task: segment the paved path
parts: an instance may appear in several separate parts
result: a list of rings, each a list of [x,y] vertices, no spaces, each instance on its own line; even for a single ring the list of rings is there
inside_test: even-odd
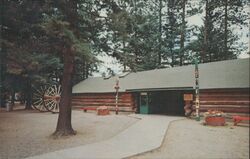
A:
[[[132,117],[140,118],[141,119],[130,127],[119,134],[111,138],[104,141],[99,142],[85,145],[73,148],[61,150],[49,153],[27,158],[28,159],[102,159],[113,159],[124,158],[155,149],[161,146],[163,140],[168,127],[169,123],[174,120],[183,119],[180,117],[176,117],[156,115],[145,115],[133,114]]]

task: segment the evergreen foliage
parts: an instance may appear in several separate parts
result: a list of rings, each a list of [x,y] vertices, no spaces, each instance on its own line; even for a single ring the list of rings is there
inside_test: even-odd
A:
[[[222,0],[218,1],[210,0],[205,0],[200,4],[205,6],[205,10],[204,25],[196,29],[197,40],[194,41],[188,46],[190,50],[200,57],[200,62],[208,62],[224,60],[235,59],[240,53],[246,49],[243,44],[238,42],[240,35],[234,30],[238,29],[242,29],[245,24],[246,26],[247,14],[243,7],[246,7],[247,1],[243,0],[238,0],[234,1],[228,0]]]

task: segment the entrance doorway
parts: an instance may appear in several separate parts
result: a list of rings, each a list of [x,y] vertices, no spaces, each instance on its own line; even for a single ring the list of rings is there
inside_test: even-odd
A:
[[[139,95],[139,113],[142,114],[160,114],[171,115],[184,116],[184,103],[183,94],[186,93],[187,93],[187,91],[177,90],[165,90],[163,91],[157,91],[141,92]]]
[[[149,100],[148,93],[147,92],[143,92],[141,93],[140,94],[140,114],[149,114]]]
[[[170,90],[172,91],[166,91],[152,92],[151,96],[152,100],[151,105],[151,113],[154,114],[160,114],[173,115],[184,116],[184,107],[183,92],[181,91],[174,91]]]

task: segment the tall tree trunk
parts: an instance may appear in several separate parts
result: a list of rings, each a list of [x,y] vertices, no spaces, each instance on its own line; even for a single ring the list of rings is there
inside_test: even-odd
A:
[[[74,54],[72,50],[73,49],[68,48],[64,53],[63,63],[64,63],[63,77],[62,84],[62,91],[61,98],[59,106],[59,116],[58,118],[56,130],[53,135],[56,136],[62,136],[73,135],[77,133],[73,130],[71,122],[71,105],[72,85],[72,81],[74,66]]]
[[[25,101],[26,99],[25,109],[29,109],[28,110],[32,109],[32,91],[31,80],[29,76],[28,76],[26,80],[27,80],[26,87],[26,91],[25,95],[26,93],[25,98],[26,96]]]
[[[167,36],[169,36],[168,39],[168,46],[170,53],[171,61],[170,66],[173,67],[175,63],[175,57],[173,49],[174,51],[174,40],[175,42],[174,35],[174,29],[175,25],[174,18],[173,7],[174,5],[172,0],[168,0],[167,12],[168,18],[168,22],[169,20],[168,25],[169,25],[168,34]]]
[[[127,60],[126,60],[126,56],[125,55],[126,55],[126,52],[125,52],[125,39],[123,38],[123,40],[122,39],[123,55],[125,56],[123,57],[123,72],[126,72],[127,71],[126,65],[127,66]],[[125,57],[125,58],[124,57]]]
[[[75,53],[74,47],[70,44],[62,49],[63,55],[63,60],[64,66],[62,84],[62,90],[61,99],[59,105],[59,113],[56,130],[53,134],[53,136],[57,137],[64,136],[75,135],[76,131],[73,130],[71,122],[71,118],[72,110],[71,106],[72,86],[73,82],[74,62],[74,55],[75,57],[74,51]],[[62,12],[64,12],[66,20],[70,23],[70,26],[74,33],[78,39],[80,35],[78,25],[78,17],[77,8],[78,0],[67,1],[63,0],[57,0],[57,3]]]
[[[173,50],[173,48],[170,48],[171,58],[172,61],[171,62],[170,66],[173,67],[174,67],[175,60]]]
[[[225,8],[224,12],[225,10],[224,17],[224,53],[225,61],[228,57],[229,59],[228,54],[228,49],[227,45],[228,35],[228,0],[225,0]]]
[[[1,106],[5,107],[6,100],[5,97],[6,92],[5,92],[4,88],[4,84],[6,73],[7,68],[6,59],[7,55],[6,48],[3,42],[1,42],[1,48],[2,50],[0,52],[0,108]],[[0,8],[1,8],[0,12],[2,13],[3,16],[4,10],[3,4]],[[3,30],[3,25],[0,26],[1,27],[0,29]],[[2,18],[1,21],[2,23]]]
[[[87,79],[89,75],[89,66],[87,62],[85,62],[85,75],[84,79]]]
[[[208,35],[207,37],[208,31],[208,25],[209,21],[208,23],[209,19],[208,21],[209,15],[208,17],[209,11],[209,5],[208,7],[209,3],[208,0],[206,0],[205,9],[205,18],[204,33],[204,38],[202,50],[201,54],[201,58],[202,62],[206,62],[205,58],[206,60],[207,51],[208,38],[207,40]]]
[[[11,91],[11,104],[14,105],[15,103],[15,90],[13,88]]]
[[[159,45],[158,60],[158,66],[161,66],[161,62],[162,50],[162,0],[160,0],[159,3]]]
[[[182,0],[182,26],[181,30],[180,45],[180,66],[184,65],[183,64],[184,50],[185,34],[185,24],[186,26],[185,17],[185,12],[186,0]]]

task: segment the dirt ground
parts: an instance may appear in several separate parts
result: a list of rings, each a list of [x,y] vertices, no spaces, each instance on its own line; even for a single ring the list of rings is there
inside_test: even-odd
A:
[[[229,125],[221,127],[205,126],[200,122],[188,119],[183,120],[175,121],[171,123],[168,130],[162,145],[161,148],[129,158],[130,159],[249,159],[249,125],[238,124],[240,126],[233,126],[232,122],[227,124]]]
[[[2,110],[0,113],[0,159],[18,159],[54,151],[66,148],[74,147],[104,140],[112,137],[121,132],[139,120],[131,117],[124,114],[122,115],[97,116],[94,112],[86,113],[76,110],[72,112],[72,122],[73,128],[77,131],[77,135],[72,137],[67,137],[55,140],[50,135],[54,132],[56,125],[58,114],[42,113],[35,111],[16,110],[12,112],[6,112]],[[212,159],[249,159],[249,125],[240,124],[239,126],[234,126],[229,122],[227,126],[219,127],[205,126],[200,122],[188,119],[184,119],[182,120],[175,121],[170,124],[161,147],[155,150],[131,157],[128,159]]]
[[[138,119],[133,118],[126,115],[119,115],[97,116],[94,112],[90,112],[85,113],[81,111],[72,111],[72,122],[73,128],[77,131],[77,135],[72,137],[66,137],[59,139],[54,140],[51,136],[55,129],[58,116],[57,114],[45,113],[41,113],[37,111],[32,111],[16,110],[12,112],[6,112],[2,110],[0,113],[0,159],[18,159],[54,151],[56,150],[78,146],[104,140],[108,138],[112,137],[127,128],[138,120]]]

